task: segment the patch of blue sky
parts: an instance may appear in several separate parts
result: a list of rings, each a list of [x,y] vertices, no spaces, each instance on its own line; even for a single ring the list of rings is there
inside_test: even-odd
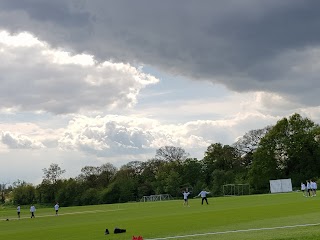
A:
[[[215,119],[221,118],[220,113],[208,108],[199,107],[195,110],[195,105],[213,102],[222,102],[227,98],[231,96],[232,92],[227,89],[222,85],[211,83],[213,82],[194,80],[188,79],[182,76],[175,76],[161,72],[149,66],[145,66],[142,70],[160,79],[159,83],[154,85],[150,85],[144,89],[141,90],[135,110],[148,113],[157,119],[168,122],[177,122],[181,123],[189,121]]]
[[[164,97],[169,100],[186,99],[188,100],[193,99],[202,99],[213,98],[211,99],[224,98],[232,93],[222,85],[218,84],[214,84],[208,81],[194,80],[188,79],[182,76],[176,76],[161,72],[150,66],[144,66],[143,71],[157,77],[161,81],[157,84],[148,86],[147,88],[142,90],[142,95],[141,93],[140,99],[146,99],[149,101],[156,101]]]

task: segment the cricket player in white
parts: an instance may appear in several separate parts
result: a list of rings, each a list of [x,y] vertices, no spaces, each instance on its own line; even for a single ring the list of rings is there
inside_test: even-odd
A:
[[[310,197],[311,195],[311,184],[308,180],[306,181],[307,185],[306,183],[307,187],[307,197]]]
[[[19,220],[20,218],[20,209],[21,211],[20,205],[18,205],[17,209],[17,213]]]
[[[316,182],[311,180],[311,181],[310,185],[311,183],[312,197],[314,197],[316,196],[316,192],[317,186]]]
[[[301,191],[303,192],[303,196],[306,196],[305,193],[306,186],[305,185],[302,181],[301,184]]]
[[[33,204],[30,208],[31,216],[31,218],[35,218],[34,212],[35,214],[36,209],[34,205]]]
[[[56,205],[54,207],[55,211],[55,215],[58,216],[59,205],[57,202]]]
[[[188,195],[191,193],[187,191],[187,190],[183,192],[184,200],[183,206],[184,205],[185,206],[186,204],[189,208],[188,199]]]

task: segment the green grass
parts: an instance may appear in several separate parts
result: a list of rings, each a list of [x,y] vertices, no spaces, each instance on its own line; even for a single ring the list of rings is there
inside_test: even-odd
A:
[[[203,239],[267,240],[280,240],[320,239],[320,201],[320,197],[308,198],[302,197],[302,193],[290,193],[286,194],[279,194],[257,195],[237,197],[229,197],[209,198],[209,205],[201,205],[201,199],[189,199],[190,207],[182,207],[183,200],[159,202],[115,204],[78,207],[59,208],[60,216],[54,217],[54,208],[41,208],[36,210],[36,219],[30,219],[29,209],[26,207],[21,210],[21,219],[17,221],[15,209],[5,208],[0,210],[0,239],[8,239],[12,240],[23,239],[43,240],[60,239],[66,240],[113,239],[132,239],[133,235],[141,235],[144,239],[161,238],[199,234],[208,234],[178,238],[183,240],[194,239]],[[290,228],[260,229],[319,223],[319,225],[294,227]],[[120,234],[113,234],[114,227],[125,228],[128,232]],[[107,227],[111,233],[107,236],[103,233]],[[249,228],[254,230],[239,232],[230,232],[234,230],[248,230]],[[3,221],[8,217],[9,221]]]

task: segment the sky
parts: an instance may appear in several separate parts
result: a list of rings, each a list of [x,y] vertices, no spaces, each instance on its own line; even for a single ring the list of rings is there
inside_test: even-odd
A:
[[[84,166],[100,166],[105,163],[111,163],[118,168],[131,161],[146,161],[154,157],[157,149],[163,146],[181,147],[194,158],[202,159],[208,146],[213,143],[232,144],[249,131],[276,124],[278,120],[296,113],[309,118],[316,123],[320,123],[320,31],[320,1],[292,0],[227,0],[179,0],[175,1],[125,0],[27,0],[0,0],[0,183],[11,184],[19,179],[34,184],[42,183],[43,169],[56,162],[65,171],[64,178],[77,177]]]

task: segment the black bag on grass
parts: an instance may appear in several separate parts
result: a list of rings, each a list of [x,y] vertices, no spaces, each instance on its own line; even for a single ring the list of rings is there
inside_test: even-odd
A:
[[[125,233],[126,231],[126,229],[115,228],[114,231],[115,234],[121,233]]]

